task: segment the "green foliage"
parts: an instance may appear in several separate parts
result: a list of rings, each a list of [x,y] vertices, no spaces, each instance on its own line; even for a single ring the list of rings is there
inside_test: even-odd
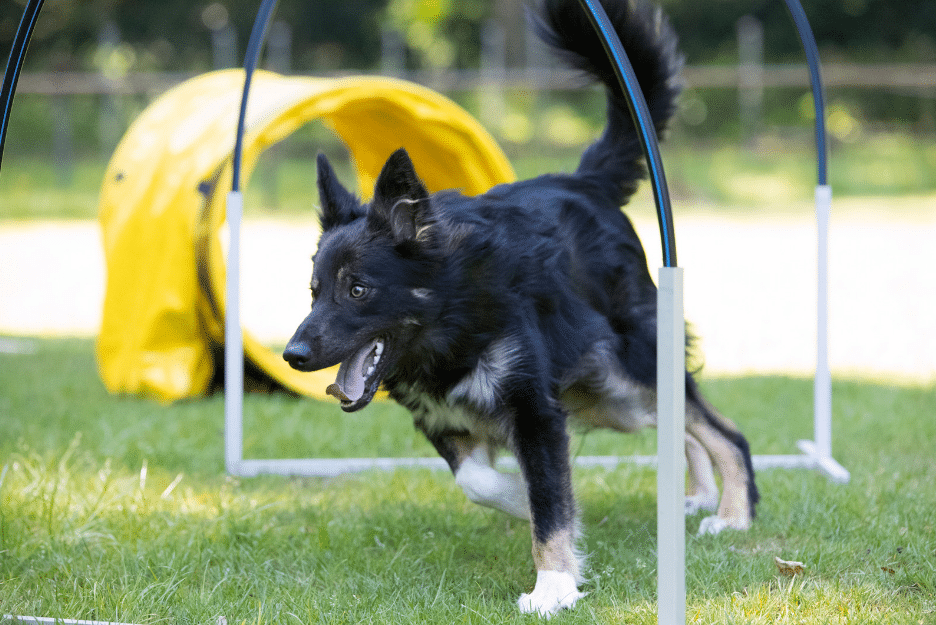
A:
[[[385,11],[384,26],[402,33],[404,41],[415,57],[411,62],[417,66],[438,69],[457,67],[478,67],[478,47],[481,21],[488,16],[491,3],[483,0],[389,0]]]
[[[820,49],[824,55],[859,61],[905,60],[932,61],[936,56],[936,13],[928,0],[902,0],[895,2],[876,0],[801,0]],[[769,62],[802,62],[804,57],[800,41],[784,2],[751,3],[745,0],[719,0],[715,2],[695,2],[691,0],[660,0],[661,4],[680,36],[681,46],[691,63],[737,60],[736,23],[741,16],[752,15],[762,22],[764,31],[765,59]]]
[[[483,18],[511,14],[513,0],[293,0],[278,2],[277,18],[293,26],[293,66],[305,70],[342,67],[373,68],[379,63],[382,28],[399,29],[414,54],[412,60],[422,67],[477,67]],[[27,60],[27,68],[65,67],[91,69],[100,59],[102,30],[115,27],[126,47],[120,53],[137,69],[205,70],[212,67],[210,26],[233,25],[242,55],[259,2],[160,0],[125,2],[114,0],[62,0],[44,5]],[[930,0],[803,0],[803,4],[823,54],[856,61],[933,61],[936,56],[936,14]],[[736,22],[742,15],[753,14],[764,23],[767,61],[802,61],[802,49],[783,2],[753,4],[742,0],[699,2],[692,0],[662,0],[691,63],[721,61],[736,59]],[[9,50],[23,9],[24,1],[0,3],[0,50]],[[507,30],[523,26],[511,18]],[[220,14],[224,16],[223,24],[210,17]]]
[[[153,0],[129,2],[116,0],[62,0],[45,4],[36,26],[25,66],[26,70],[75,69],[87,70],[103,68],[112,53],[117,52],[119,64],[126,70],[143,71],[154,70],[203,71],[213,69],[211,28],[233,27],[238,47],[237,60],[242,58],[260,2],[206,1],[194,4],[188,0]],[[304,69],[346,67],[372,67],[378,62],[380,51],[380,28],[377,20],[386,0],[299,0],[279,2],[275,18],[292,25],[293,64]],[[0,49],[5,52],[10,49],[25,2],[0,3]]]
[[[351,475],[333,479],[232,478],[222,475],[222,401],[217,397],[162,406],[134,398],[108,396],[97,379],[89,341],[4,341],[4,347],[36,347],[35,353],[0,353],[0,603],[5,613],[142,623],[259,623],[529,623],[537,620],[517,614],[514,600],[534,584],[527,525],[469,503],[447,473],[417,470]],[[834,382],[835,456],[853,473],[850,485],[837,485],[810,471],[760,471],[758,480],[763,499],[751,531],[687,539],[688,623],[932,623],[936,608],[936,528],[936,467],[931,460],[936,441],[936,388],[838,380]],[[584,548],[590,555],[589,594],[574,611],[555,616],[556,623],[655,623],[655,473],[629,465],[613,470],[576,470],[574,479],[583,518]],[[405,413],[382,403],[350,416],[331,406],[288,396],[250,396],[246,405],[248,455],[352,455],[429,453]],[[811,382],[797,378],[751,377],[704,379],[705,393],[748,434],[756,453],[791,453],[795,439],[808,436],[811,425]],[[653,434],[635,437],[576,437],[575,453],[653,453]],[[779,575],[773,558],[804,562],[804,574],[791,578]]]

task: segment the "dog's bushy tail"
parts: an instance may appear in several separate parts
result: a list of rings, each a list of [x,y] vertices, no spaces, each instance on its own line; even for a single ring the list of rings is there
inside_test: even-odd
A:
[[[636,190],[637,183],[646,171],[639,139],[613,66],[594,27],[578,0],[542,0],[542,8],[532,21],[535,33],[569,65],[605,85],[608,93],[608,122],[603,135],[584,152],[577,171],[580,175],[592,177],[597,176],[607,183],[619,183],[620,193],[619,206]],[[658,8],[643,0],[600,0],[621,40],[647,102],[658,136],[662,133],[676,109],[676,100],[680,91],[678,76],[682,66],[682,58],[677,49],[677,39],[666,18]]]

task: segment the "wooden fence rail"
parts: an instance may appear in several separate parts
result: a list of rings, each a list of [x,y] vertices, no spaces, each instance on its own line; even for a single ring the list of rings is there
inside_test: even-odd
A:
[[[96,72],[31,72],[22,74],[16,93],[48,95],[89,95],[100,94],[123,95],[157,95],[195,75],[182,72],[148,73],[129,73],[118,78],[110,78]],[[528,68],[487,71],[465,70],[440,73],[422,72],[407,72],[399,76],[441,91],[469,90],[489,86],[505,89],[518,88],[556,89],[577,88],[576,74],[562,70]],[[936,88],[936,64],[866,64],[834,63],[823,67],[823,78],[827,88],[847,87],[912,90],[928,93]],[[726,88],[751,87],[750,78],[742,78],[742,70],[736,65],[687,66],[683,74],[685,85],[690,88]],[[758,87],[809,87],[809,77],[805,65],[764,65],[757,73]],[[327,76],[340,75],[330,72]]]

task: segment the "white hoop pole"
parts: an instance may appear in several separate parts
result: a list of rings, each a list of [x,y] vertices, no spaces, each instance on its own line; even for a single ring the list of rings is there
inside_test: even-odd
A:
[[[828,184],[821,184],[816,187],[815,196],[817,228],[817,357],[814,381],[814,437],[812,441],[800,440],[797,444],[801,451],[813,459],[816,467],[834,482],[847,483],[850,479],[850,473],[832,457],[832,417],[831,376],[828,360],[828,244],[830,224],[832,191]]]
[[[241,184],[243,142],[250,85],[276,5],[276,0],[263,0],[253,25],[245,56],[244,69],[245,77],[237,123],[232,160],[232,187],[227,196],[226,210],[230,239],[226,276],[225,341],[224,355],[225,359],[225,466],[230,474],[238,475],[243,455],[242,443],[243,383],[243,339],[240,321],[240,229],[243,204]]]
[[[684,624],[686,609],[685,556],[685,327],[683,307],[683,270],[677,266],[660,268],[657,310],[657,387],[658,471],[657,475],[658,623],[662,625]]]
[[[225,400],[225,467],[229,474],[238,475],[243,453],[242,449],[243,431],[242,419],[243,399],[243,340],[240,319],[240,236],[243,199],[241,191],[232,191],[227,194],[226,213],[230,236],[226,269],[225,304],[224,388]]]
[[[831,376],[828,361],[828,241],[831,204],[831,187],[827,185],[818,185],[815,194],[818,244],[817,249],[818,284],[817,295],[817,358],[814,388],[814,434],[817,453],[822,457],[831,457]]]

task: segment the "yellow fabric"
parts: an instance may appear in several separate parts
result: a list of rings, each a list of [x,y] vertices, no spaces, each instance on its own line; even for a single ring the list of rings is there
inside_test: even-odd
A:
[[[107,269],[107,285],[97,353],[101,376],[110,392],[146,395],[164,401],[205,394],[214,374],[215,357],[223,348],[224,259],[219,236],[225,217],[225,197],[231,185],[231,157],[244,76],[241,70],[228,70],[198,76],[165,93],[141,114],[120,142],[108,166],[101,191],[99,212]],[[473,195],[515,178],[507,159],[492,138],[467,112],[437,93],[407,82],[377,77],[324,78],[283,76],[258,71],[253,78],[247,112],[243,157],[242,188],[262,151],[312,120],[320,120],[344,141],[357,171],[361,195],[367,196],[388,154],[405,146],[430,191],[454,187]],[[334,371],[303,374],[290,369],[279,355],[271,352],[244,330],[245,358],[283,386],[303,394],[322,397],[324,388],[334,379]]]

